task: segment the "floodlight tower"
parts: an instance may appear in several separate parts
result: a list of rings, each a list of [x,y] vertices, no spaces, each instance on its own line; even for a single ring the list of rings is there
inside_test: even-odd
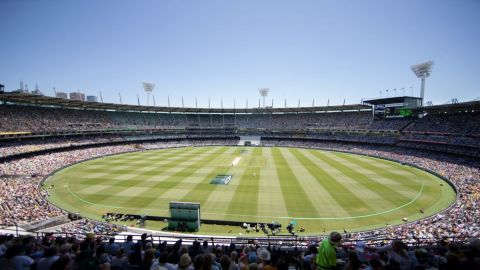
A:
[[[144,90],[147,94],[147,106],[149,106],[149,98],[150,94],[153,90],[155,86],[155,84],[151,83],[144,82],[142,83],[143,85]]]
[[[412,70],[418,78],[421,78],[421,91],[420,96],[422,100],[422,106],[423,104],[424,95],[425,89],[425,79],[430,76],[432,68],[434,62],[433,61],[430,61],[416,65],[413,65],[411,68]]]
[[[268,94],[270,89],[268,88],[263,88],[259,89],[259,92],[263,100],[263,106],[265,109],[265,99]]]

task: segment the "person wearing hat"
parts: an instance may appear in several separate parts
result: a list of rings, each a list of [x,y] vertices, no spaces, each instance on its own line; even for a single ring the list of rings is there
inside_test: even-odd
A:
[[[187,252],[186,254],[181,255],[180,260],[177,267],[177,270],[190,270],[192,269],[190,265],[191,265],[191,259]]]
[[[337,269],[336,247],[340,245],[342,237],[340,233],[336,232],[332,232],[330,235],[321,242],[315,262],[317,270],[328,270]]]
[[[259,268],[265,270],[274,270],[278,269],[276,267],[271,265],[271,255],[269,251],[265,248],[262,247],[257,250],[257,256],[260,261]]]

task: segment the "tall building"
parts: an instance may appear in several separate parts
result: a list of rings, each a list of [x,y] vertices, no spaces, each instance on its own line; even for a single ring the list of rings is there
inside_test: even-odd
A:
[[[20,88],[11,92],[16,93],[29,93],[28,90],[28,85],[24,84],[23,81],[20,81]]]
[[[43,97],[43,92],[42,92],[39,90],[35,90],[31,92],[32,94],[37,95],[42,95]]]
[[[70,95],[70,99],[75,100],[85,101],[85,94],[80,92],[71,92]]]
[[[37,95],[42,95],[43,97],[43,94],[41,90],[39,90],[38,85],[37,83],[35,86],[35,90],[31,92],[32,94]]]
[[[59,98],[68,99],[68,94],[64,92],[56,92],[56,97]]]
[[[87,102],[98,102],[98,100],[97,96],[96,96],[91,95],[87,96]]]

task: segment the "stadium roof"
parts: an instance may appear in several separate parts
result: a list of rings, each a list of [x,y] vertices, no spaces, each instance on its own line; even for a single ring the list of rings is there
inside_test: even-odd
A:
[[[429,106],[418,108],[414,110],[421,111],[422,111],[434,114],[441,113],[455,113],[476,112],[480,112],[480,101],[467,101],[469,102],[464,102],[452,104],[445,104],[441,105]]]
[[[447,112],[451,113],[462,112],[480,112],[480,101],[474,101],[470,101],[466,102],[451,104],[447,104],[431,106],[427,106],[414,108],[414,110],[419,112],[436,113],[443,113]],[[399,96],[397,97],[382,98],[376,99],[364,100],[362,104],[374,105],[378,105],[400,103],[404,103],[404,99],[420,99],[419,97],[405,96]]]
[[[404,103],[404,100],[407,99],[422,99],[418,97],[408,96],[398,96],[396,97],[392,97],[375,99],[365,100],[363,102],[364,104],[377,105],[389,104],[400,103]]]
[[[46,106],[93,110],[133,111],[143,112],[184,113],[294,113],[317,112],[348,111],[354,111],[371,110],[370,106],[359,104],[309,107],[299,107],[273,108],[269,107],[265,108],[213,108],[171,107],[146,106],[138,105],[125,105],[110,103],[90,102],[52,97],[25,93],[15,93],[8,92],[4,93],[0,93],[0,101],[11,103],[27,105]]]

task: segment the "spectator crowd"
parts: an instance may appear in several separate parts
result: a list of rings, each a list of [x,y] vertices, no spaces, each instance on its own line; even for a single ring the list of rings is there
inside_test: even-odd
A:
[[[452,134],[467,136],[480,136],[480,116],[479,112],[448,114],[431,114],[419,119],[405,118],[398,118],[374,121],[370,111],[320,112],[279,113],[240,113],[231,114],[209,113],[210,114],[192,112],[186,113],[149,113],[114,111],[83,110],[64,108],[54,108],[14,105],[2,105],[0,109],[0,132],[62,132],[146,129],[181,129],[190,127],[205,128],[224,128],[233,127],[243,129],[310,129],[333,130],[405,131],[411,133]]]
[[[410,246],[398,239],[381,245],[367,245],[363,240],[352,243],[342,243],[342,236],[338,233],[333,232],[319,242],[312,242],[306,247],[283,248],[278,242],[264,246],[254,241],[247,244],[234,243],[226,244],[216,244],[213,239],[195,241],[188,245],[183,243],[182,239],[170,243],[146,234],[139,236],[128,235],[125,241],[119,241],[112,237],[107,239],[89,232],[80,238],[75,236],[56,236],[52,234],[46,234],[40,237],[26,236],[0,235],[0,269],[36,269],[41,270],[76,269],[167,270],[324,270],[338,269],[355,270],[359,269],[372,270],[418,270],[425,269],[454,270],[475,270],[480,268],[480,239],[471,239],[467,244],[457,244],[440,241],[431,245]]]
[[[479,249],[478,240],[465,247],[451,246],[443,242],[425,247],[407,247],[403,244],[418,243],[418,239],[467,239],[480,237],[480,164],[477,159],[421,150],[423,149],[479,156],[480,114],[439,116],[433,114],[417,120],[373,121],[369,112],[236,115],[202,114],[149,114],[122,112],[104,112],[16,106],[0,106],[0,132],[38,132],[157,128],[213,128],[232,127],[257,129],[261,133],[263,129],[304,129],[304,133],[270,134],[269,139],[261,140],[264,145],[290,146],[343,151],[391,159],[433,171],[448,179],[458,190],[458,199],[452,207],[429,218],[401,225],[347,235],[357,244],[336,249],[345,269],[478,269]],[[57,227],[55,232],[73,235],[68,238],[47,238],[0,236],[0,269],[28,269],[33,264],[39,269],[179,269],[186,270],[201,269],[228,270],[287,269],[293,265],[298,269],[314,270],[313,259],[316,255],[316,242],[306,250],[283,251],[272,247],[249,246],[235,247],[201,245],[197,242],[190,248],[179,242],[171,246],[143,239],[139,242],[107,243],[89,234],[118,233],[120,229],[113,225],[85,220],[81,220]],[[40,188],[43,178],[58,169],[80,161],[112,154],[149,149],[203,145],[236,145],[237,139],[225,139],[213,132],[181,135],[145,135],[128,137],[116,135],[42,139],[17,142],[5,141],[0,142],[0,158],[15,157],[0,164],[0,227],[33,222],[66,214],[47,203],[48,189]],[[410,262],[409,268],[394,267],[391,252]],[[378,247],[373,239],[389,239],[400,238],[405,242]],[[400,131],[400,139],[387,133],[373,136],[364,136],[367,131]],[[13,155],[56,148],[58,151],[18,158]],[[77,145],[92,145],[92,147],[80,149],[67,149]],[[167,139],[168,141],[134,142],[140,140]],[[125,142],[117,145],[94,145],[113,142]],[[301,140],[305,137],[316,140]]]
[[[56,170],[68,165],[89,159],[108,155],[126,152],[137,151],[145,149],[157,149],[173,147],[198,146],[203,145],[231,145],[235,143],[235,140],[218,140],[199,140],[177,141],[169,141],[153,143],[119,145],[95,147],[84,149],[56,152],[8,161],[0,164],[0,226],[7,226],[31,222],[45,219],[63,214],[64,213],[48,203],[46,199],[48,195],[48,189],[41,189],[41,182],[43,178]]]
[[[423,238],[438,239],[444,237],[480,237],[480,211],[478,206],[480,198],[480,166],[475,159],[472,159],[386,146],[372,146],[349,144],[315,142],[307,141],[289,141],[263,140],[264,145],[283,145],[338,150],[393,159],[401,162],[410,163],[434,171],[450,180],[456,187],[459,194],[458,199],[453,207],[447,211],[427,219],[397,227],[386,228],[367,233],[371,236],[400,237],[406,239],[411,238]],[[143,145],[131,144],[91,148],[53,153],[14,160],[0,164],[0,172],[3,176],[0,191],[2,195],[0,221],[3,225],[25,222],[29,222],[53,216],[60,213],[46,202],[47,191],[43,191],[39,188],[40,176],[47,175],[64,166],[87,159],[112,154],[143,149],[172,147],[207,144],[232,144],[232,140],[206,140],[185,142],[175,141],[152,143],[147,143]],[[360,233],[358,237],[367,237],[366,233]]]
[[[458,198],[454,205],[448,210],[431,218],[400,226],[371,231],[351,235],[355,238],[378,237],[412,239],[420,238],[439,239],[443,237],[456,237],[460,238],[475,237],[480,237],[480,164],[475,158],[466,158],[431,152],[385,146],[374,146],[351,144],[327,143],[303,141],[288,141],[268,140],[263,143],[269,145],[304,147],[332,150],[337,150],[391,159],[401,162],[415,165],[433,171],[446,178],[454,184],[458,192]]]
[[[0,224],[7,225],[26,223],[34,221],[41,220],[60,215],[63,212],[52,206],[46,201],[47,191],[38,188],[41,177],[19,176],[11,176],[9,177],[0,177]]]

